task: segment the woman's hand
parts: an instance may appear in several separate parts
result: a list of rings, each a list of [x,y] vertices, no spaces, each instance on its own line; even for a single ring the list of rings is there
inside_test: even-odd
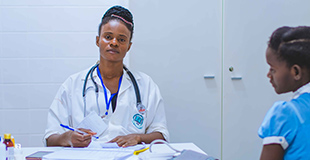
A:
[[[74,131],[68,131],[62,134],[55,134],[50,136],[47,140],[47,146],[63,146],[82,147],[87,147],[90,143],[93,135],[97,134],[96,133],[91,131],[91,130],[80,128],[78,129],[82,131],[87,133],[89,134],[84,134]]]
[[[76,147],[86,147],[90,144],[92,135],[90,134],[88,134],[84,135],[75,131],[69,131],[64,133],[66,138],[65,139],[69,145],[69,146]]]
[[[135,145],[141,143],[141,138],[139,134],[128,134],[130,135],[122,136],[118,136],[110,141],[109,142],[111,143],[115,142],[117,143],[119,147],[126,147]]]
[[[89,134],[84,134],[74,131],[72,131],[68,133],[71,138],[69,138],[71,141],[69,143],[71,142],[70,146],[77,147],[87,147],[90,143],[93,135],[97,134],[96,133],[91,131],[92,130],[80,128],[78,130],[82,131],[86,133],[87,133]]]
[[[162,134],[163,133],[157,132],[151,132],[153,133],[145,134],[131,134],[124,136],[118,136],[110,141],[108,142],[115,142],[121,147],[125,147],[132,146],[138,144],[142,142],[144,142],[148,144],[152,142],[153,140],[157,139],[161,139],[165,140]]]

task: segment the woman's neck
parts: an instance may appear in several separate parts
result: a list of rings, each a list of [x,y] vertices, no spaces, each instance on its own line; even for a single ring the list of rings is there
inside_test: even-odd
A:
[[[100,62],[99,67],[100,72],[103,79],[110,80],[108,79],[119,78],[123,73],[123,63],[104,63]]]

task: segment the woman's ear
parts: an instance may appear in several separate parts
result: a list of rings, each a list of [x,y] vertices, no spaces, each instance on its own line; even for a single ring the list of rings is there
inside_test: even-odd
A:
[[[294,77],[295,80],[300,80],[302,76],[302,69],[298,64],[297,66],[296,64],[291,67],[291,72]]]
[[[96,44],[99,48],[99,36],[96,36]]]
[[[127,52],[130,50],[132,43],[133,42],[130,42],[128,47]]]

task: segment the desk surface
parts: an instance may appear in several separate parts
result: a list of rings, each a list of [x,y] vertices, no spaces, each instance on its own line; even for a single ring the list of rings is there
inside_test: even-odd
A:
[[[16,160],[25,160],[25,157],[29,155],[38,151],[55,151],[60,150],[63,148],[61,147],[23,147],[22,150],[22,154],[17,157],[16,156]],[[170,143],[170,145],[174,148],[178,150],[188,149],[205,154],[207,154],[203,151],[193,143]],[[169,147],[164,144],[154,144],[156,145],[152,146],[152,151],[156,153],[172,153],[175,151],[172,151]],[[132,157],[128,159],[133,160],[139,159],[138,158],[138,156],[132,156]],[[165,159],[164,157],[163,159]]]

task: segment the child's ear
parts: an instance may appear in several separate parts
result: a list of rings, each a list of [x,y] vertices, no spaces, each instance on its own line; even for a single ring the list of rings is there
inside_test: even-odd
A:
[[[300,66],[295,64],[295,66],[294,64],[291,68],[292,75],[293,75],[295,80],[300,80],[302,76],[302,70]]]

